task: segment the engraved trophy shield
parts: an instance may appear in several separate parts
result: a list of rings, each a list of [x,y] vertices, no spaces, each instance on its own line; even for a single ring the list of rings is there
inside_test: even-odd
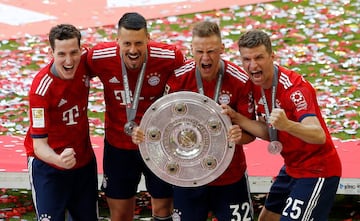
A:
[[[176,186],[193,187],[204,185],[209,183],[217,178],[225,171],[232,159],[235,149],[235,144],[228,141],[227,135],[231,122],[229,117],[221,113],[222,108],[213,100],[203,95],[193,92],[184,92],[177,92],[164,96],[156,101],[148,108],[143,117],[140,124],[140,128],[144,131],[145,137],[145,141],[139,145],[140,153],[146,164],[156,175],[165,181]]]

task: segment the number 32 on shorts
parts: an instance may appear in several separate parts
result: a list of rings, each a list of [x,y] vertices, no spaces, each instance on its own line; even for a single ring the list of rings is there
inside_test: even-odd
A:
[[[234,205],[230,205],[230,209],[232,209],[232,214],[234,218],[231,219],[231,221],[247,221],[251,220],[251,215],[252,211],[249,203],[248,202],[245,202],[241,205],[241,209],[240,206],[238,204]],[[240,210],[244,212],[242,212],[244,215],[242,219],[241,215]]]

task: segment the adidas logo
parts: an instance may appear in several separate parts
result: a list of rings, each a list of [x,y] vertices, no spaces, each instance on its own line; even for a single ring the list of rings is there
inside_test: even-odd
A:
[[[263,105],[265,105],[263,101],[263,98],[265,97],[261,97],[258,102],[258,104]]]
[[[120,82],[115,76],[109,80],[109,83],[120,83]]]
[[[59,103],[58,106],[59,107],[60,107],[68,102],[66,101],[68,100],[66,100],[62,98]]]

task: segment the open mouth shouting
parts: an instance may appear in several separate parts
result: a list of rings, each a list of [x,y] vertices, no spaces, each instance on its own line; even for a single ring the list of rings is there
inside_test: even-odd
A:
[[[212,65],[213,64],[206,64],[202,63],[201,65],[202,69],[206,70],[204,71],[209,71],[211,69]]]
[[[76,69],[76,67],[77,65],[73,63],[72,65],[62,65],[61,68],[58,69],[58,74],[60,78],[65,79],[73,79],[75,75]]]
[[[66,72],[72,71],[74,67],[74,65],[64,65],[63,67]]]
[[[132,53],[127,53],[126,55],[128,63],[127,61],[127,64],[128,68],[132,69],[136,69],[140,67],[141,65],[141,59],[140,59],[141,57],[139,53],[131,54]]]
[[[251,73],[251,77],[252,76],[254,80],[261,80],[263,72],[261,71],[252,71]]]

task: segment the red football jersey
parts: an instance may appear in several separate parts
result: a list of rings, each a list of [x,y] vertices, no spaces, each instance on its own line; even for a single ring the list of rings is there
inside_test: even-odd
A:
[[[100,78],[104,88],[104,96],[106,105],[105,122],[105,136],[108,142],[113,146],[124,149],[138,149],[138,146],[132,143],[131,138],[124,133],[124,125],[127,123],[125,94],[122,75],[122,68],[119,47],[116,42],[108,42],[106,43],[100,43],[90,50],[88,57],[88,63],[93,73]],[[173,74],[174,70],[184,63],[184,57],[180,49],[175,46],[150,41],[148,45],[147,59],[147,63],[135,120],[136,124],[140,124],[141,118],[149,106],[157,99],[163,95],[166,81],[171,74]],[[139,71],[135,71],[127,70],[129,86],[132,96],[134,96],[134,92],[139,73]]]
[[[230,106],[235,110],[252,119],[254,119],[254,108],[252,94],[252,84],[246,72],[238,66],[233,63],[224,60],[224,73],[217,103],[222,104],[226,104]],[[180,68],[176,70],[174,75],[168,80],[165,93],[170,93],[178,91],[189,91],[198,92],[198,89],[196,81],[196,70],[195,61],[189,61]],[[223,174],[208,185],[225,185],[233,183],[241,179],[246,169],[246,161],[242,145],[236,145],[234,156],[230,164]],[[204,80],[202,81],[205,95],[213,99],[217,81],[217,78],[209,82]]]
[[[326,140],[325,144],[309,144],[283,131],[278,131],[278,136],[279,140],[283,145],[283,149],[281,153],[284,159],[287,173],[296,178],[322,177],[341,176],[341,165],[339,157],[335,148],[330,134],[322,117],[320,109],[317,102],[316,92],[310,83],[300,75],[283,67],[279,67],[278,76],[278,82],[276,94],[276,106],[284,110],[289,120],[297,122],[301,122],[304,117],[311,116],[316,116],[326,134]],[[256,111],[259,115],[265,116],[264,104],[261,98],[261,88],[258,86],[254,86],[254,98],[258,108]],[[271,100],[272,88],[264,90],[267,101],[271,112]]]
[[[64,80],[57,77],[51,72],[52,61],[45,67],[34,77],[29,94],[29,106],[30,126],[24,143],[26,150],[28,156],[35,156],[33,145],[33,138],[48,138],[48,144],[57,153],[61,153],[65,148],[70,147],[75,149],[77,162],[74,168],[78,168],[84,166],[93,158],[94,154],[90,140],[88,118],[87,113],[89,90],[90,85],[89,80],[89,72],[86,66],[86,60],[87,54],[85,50],[82,56],[81,60],[73,80]]]

